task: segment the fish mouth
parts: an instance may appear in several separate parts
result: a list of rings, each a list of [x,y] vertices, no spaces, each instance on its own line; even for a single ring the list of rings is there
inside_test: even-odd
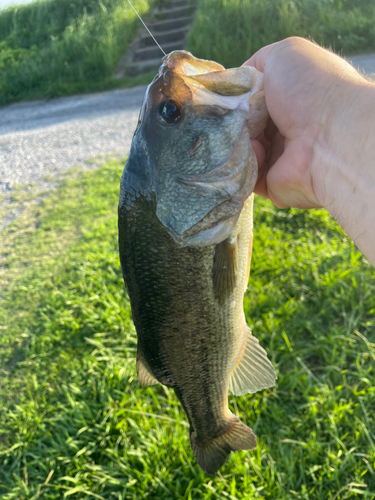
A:
[[[158,74],[159,76],[170,68],[174,74],[191,76],[204,74],[212,72],[225,70],[224,66],[214,61],[196,58],[189,52],[182,50],[176,50],[164,56],[162,60],[162,64],[159,69]]]
[[[220,163],[211,168],[198,162],[200,171],[194,175],[195,170],[191,159],[203,144],[198,132],[200,142],[189,149],[189,174],[185,174],[181,167],[169,170],[163,167],[156,171],[153,184],[156,197],[156,215],[173,239],[180,247],[189,246],[208,246],[219,243],[229,236],[237,222],[245,201],[251,194],[256,184],[258,170],[256,157],[251,145],[251,138],[255,138],[264,129],[269,117],[265,104],[263,88],[263,75],[251,67],[232,68],[227,70],[221,65],[215,62],[198,59],[184,51],[175,51],[164,57],[156,79],[150,85],[147,99],[150,118],[154,109],[159,110],[161,105],[166,102],[179,107],[183,116],[191,115],[196,107],[198,115],[212,109],[219,116],[236,116],[229,123],[235,123],[225,158],[220,157]],[[153,133],[151,126],[148,133]],[[182,118],[178,123],[184,123]]]
[[[253,139],[265,129],[269,116],[266,107],[263,86],[263,75],[253,67],[248,66],[226,69],[220,64],[212,61],[195,58],[192,54],[186,51],[174,51],[164,57],[158,73],[158,78],[168,76],[170,81],[161,91],[167,98],[173,95],[177,96],[182,103],[191,100],[194,105],[210,105],[232,110],[240,109],[248,114],[248,127],[250,135]]]

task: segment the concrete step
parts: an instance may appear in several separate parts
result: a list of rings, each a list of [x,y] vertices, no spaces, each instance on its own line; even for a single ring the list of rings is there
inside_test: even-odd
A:
[[[191,4],[193,3],[188,0],[175,0],[171,2],[168,2],[168,4],[166,4],[166,8],[175,8],[187,6],[194,6]]]
[[[153,58],[148,60],[139,61],[128,64],[126,68],[126,75],[130,77],[134,77],[150,71],[155,71],[155,75],[162,62],[162,57]],[[162,55],[159,49],[160,56]]]
[[[139,49],[134,53],[133,60],[134,62],[139,61],[149,60],[158,57],[163,57],[159,47],[154,44],[154,46]],[[166,53],[172,52],[174,50],[181,50],[182,44],[174,42],[171,43],[162,45],[161,46]]]
[[[156,34],[158,33],[185,27],[190,25],[195,17],[193,16],[187,16],[189,17],[184,17],[173,19],[162,21],[155,23],[151,23],[147,25],[151,31],[155,36],[157,38]]]
[[[188,32],[195,17],[196,1],[192,0],[173,0],[154,10],[152,21],[146,24],[162,48],[167,54],[175,50],[180,50],[184,48]],[[162,62],[163,55],[154,41],[144,28],[142,28],[128,51],[120,61],[115,73],[115,78],[120,78],[125,75],[131,77],[158,70]]]
[[[190,26],[185,26],[185,27],[174,30],[163,32],[158,33],[156,39],[160,45],[166,44],[174,42],[183,42],[186,36]],[[156,45],[151,36],[145,31],[145,35],[140,39],[140,48],[148,47]]]
[[[195,7],[187,6],[181,6],[183,7],[172,8],[166,9],[162,11],[158,12],[155,18],[156,21],[161,20],[171,20],[188,16],[190,16],[194,13],[195,9]]]

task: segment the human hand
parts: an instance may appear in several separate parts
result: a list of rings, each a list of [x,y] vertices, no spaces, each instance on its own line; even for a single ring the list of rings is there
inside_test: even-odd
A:
[[[293,207],[300,208],[327,207],[332,201],[328,195],[330,176],[328,171],[330,162],[337,150],[345,150],[356,110],[359,87],[366,87],[370,85],[349,63],[330,52],[302,38],[293,37],[262,48],[243,64],[253,66],[264,74],[264,87],[266,103],[271,119],[264,133],[253,144],[258,157],[259,169],[258,182],[254,192],[269,199],[280,208]],[[343,128],[343,124],[347,129],[347,134]]]

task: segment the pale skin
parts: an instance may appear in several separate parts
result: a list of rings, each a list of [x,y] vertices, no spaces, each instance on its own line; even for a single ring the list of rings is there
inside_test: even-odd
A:
[[[271,119],[264,133],[253,142],[260,168],[255,193],[270,199],[279,208],[294,207],[303,209],[325,207],[346,232],[369,261],[375,266],[375,84],[359,74],[350,64],[332,53],[302,38],[293,37],[262,48],[243,64],[253,66],[264,73],[264,86],[266,103]]]

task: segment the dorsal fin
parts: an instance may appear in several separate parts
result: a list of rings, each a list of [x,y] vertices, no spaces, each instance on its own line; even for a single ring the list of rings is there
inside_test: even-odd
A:
[[[238,356],[237,362],[232,371],[229,386],[231,393],[237,396],[249,393],[254,393],[260,390],[274,386],[277,378],[274,368],[270,360],[268,359],[266,351],[261,347],[258,340],[253,336],[249,327],[244,323],[244,342]]]
[[[152,373],[147,362],[144,357],[138,344],[137,352],[136,365],[137,377],[139,382],[142,387],[147,387],[159,383]]]
[[[224,303],[226,297],[233,292],[236,284],[238,260],[238,244],[236,238],[233,242],[228,238],[216,246],[213,264],[213,283],[215,296],[219,301],[220,305]]]

